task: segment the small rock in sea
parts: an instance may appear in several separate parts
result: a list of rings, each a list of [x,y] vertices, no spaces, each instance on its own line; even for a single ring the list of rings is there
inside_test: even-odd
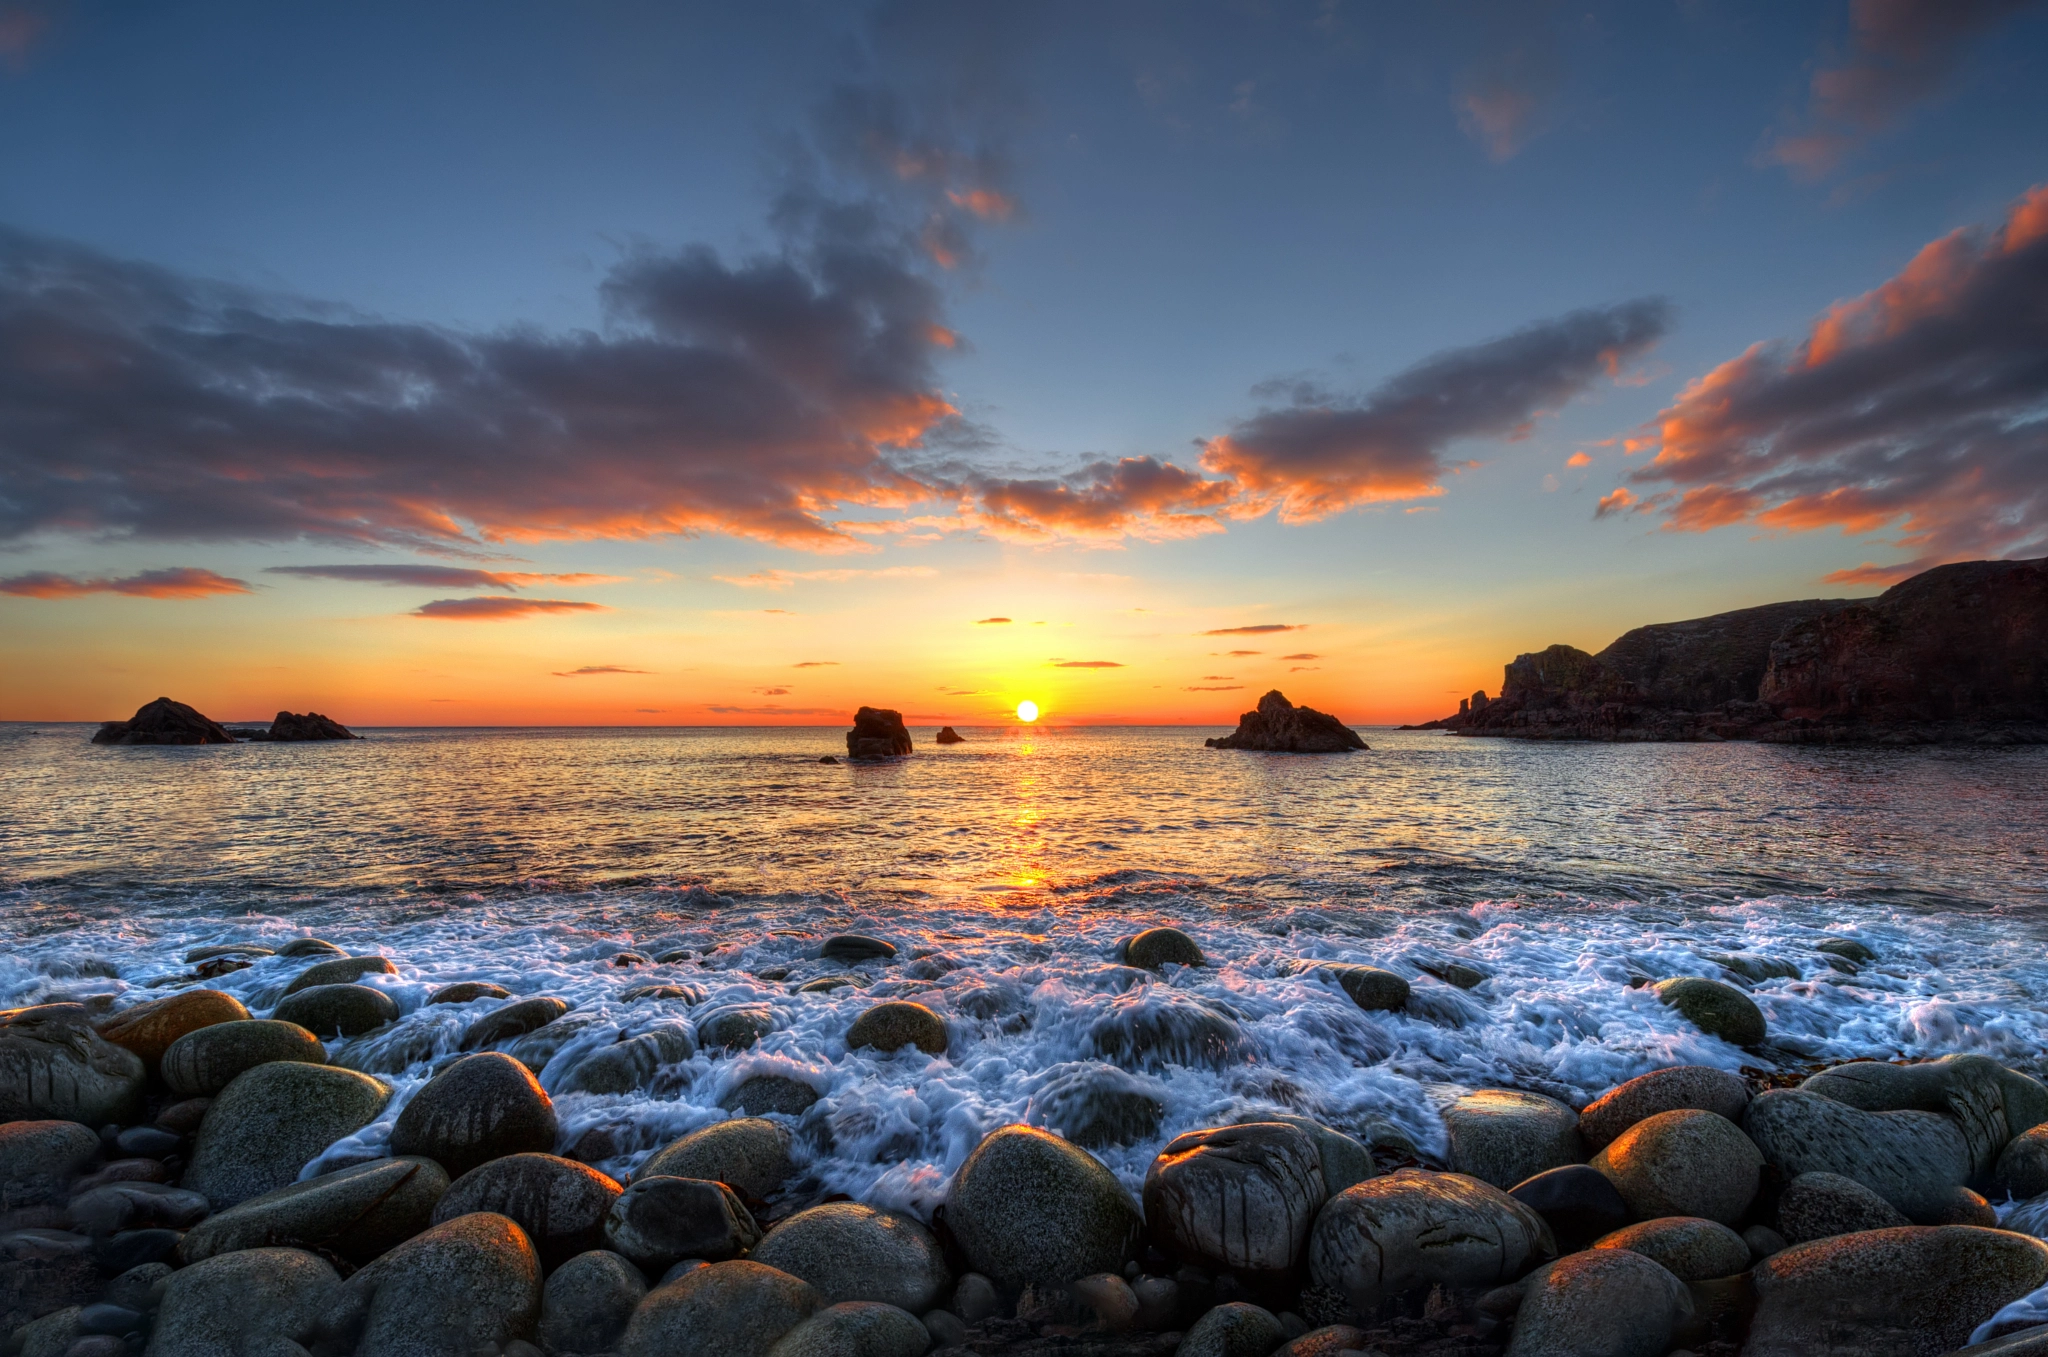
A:
[[[765,1005],[739,1005],[711,1010],[697,1019],[698,1036],[706,1048],[737,1050],[750,1048],[775,1028],[774,1012]]]
[[[1662,1002],[1675,1009],[1701,1031],[1741,1047],[1753,1047],[1762,1044],[1767,1034],[1765,1021],[1761,1011],[1749,997],[1733,987],[1718,981],[1697,977],[1682,977],[1658,982],[1652,989]]]
[[[390,1139],[392,1154],[424,1156],[438,1161],[455,1179],[494,1159],[524,1152],[550,1153],[559,1128],[552,1101],[527,1068],[504,1053],[490,1052],[465,1056],[451,1063],[415,1092],[399,1114]]]
[[[1999,1189],[2016,1198],[2026,1200],[2048,1192],[2048,1124],[2032,1129],[2012,1139],[2002,1152],[1995,1165],[1994,1179]]]
[[[179,1038],[212,1025],[247,1019],[251,1015],[239,1000],[218,990],[195,989],[147,1002],[114,1013],[95,1024],[101,1037],[140,1056],[151,1076],[157,1073],[166,1050]]]
[[[339,723],[319,713],[296,714],[286,711],[278,711],[269,729],[268,739],[278,742],[293,742],[327,740],[350,740],[360,738]]]
[[[1044,1127],[1074,1143],[1089,1149],[1132,1144],[1156,1135],[1165,1115],[1165,1089],[1101,1062],[1083,1061],[1055,1066],[1043,1072],[1024,1114],[1026,1123]]]
[[[1279,1320],[1272,1313],[1256,1305],[1243,1302],[1233,1302],[1210,1308],[1188,1331],[1175,1357],[1265,1357],[1287,1338]]]
[[[203,1194],[218,1211],[293,1183],[302,1167],[331,1144],[371,1123],[389,1100],[392,1089],[381,1081],[347,1069],[296,1062],[275,1062],[257,1066],[234,1078],[211,1104],[199,1129],[183,1181],[185,1186]]]
[[[956,1174],[946,1203],[946,1222],[972,1268],[1009,1291],[1033,1284],[1059,1286],[1090,1273],[1120,1271],[1132,1255],[1143,1223],[1137,1207],[1115,1175],[1085,1151],[1043,1131],[1017,1124],[994,1130],[975,1147]]]
[[[1584,1251],[1559,1260],[1525,1290],[1507,1351],[1508,1357],[1576,1357],[1595,1352],[1605,1357],[1660,1357],[1670,1349],[1674,1331],[1693,1314],[1693,1300],[1685,1284],[1653,1260],[1626,1249]]]
[[[847,987],[860,988],[864,987],[863,981],[857,977],[843,974],[816,978],[797,985],[793,992],[798,994],[815,993],[829,993],[837,989]]]
[[[821,1299],[809,1284],[774,1269],[746,1261],[729,1261],[698,1268],[649,1292],[635,1311],[618,1350],[621,1357],[667,1357],[678,1352],[702,1351],[702,1334],[719,1334],[723,1353],[767,1354],[779,1340],[822,1307]]]
[[[610,1035],[605,1030],[608,1021],[603,1008],[580,1012],[571,1012],[513,1039],[502,1047],[503,1051],[536,1074],[545,1069],[559,1052],[584,1039]]]
[[[338,957],[316,963],[300,973],[287,986],[283,994],[288,996],[315,986],[352,983],[367,974],[396,974],[396,967],[382,955]]]
[[[1750,1098],[1748,1086],[1739,1075],[1709,1066],[1675,1066],[1641,1075],[1620,1085],[1585,1107],[1579,1114],[1579,1127],[1588,1149],[1597,1152],[1638,1122],[1662,1112],[1687,1109],[1714,1112],[1739,1126]]]
[[[864,1011],[848,1029],[846,1040],[849,1049],[873,1048],[885,1052],[894,1052],[906,1046],[914,1046],[928,1055],[944,1055],[948,1047],[948,1036],[944,1022],[929,1007],[909,1001],[889,1001]]]
[[[1793,1246],[1764,1260],[1753,1269],[1756,1305],[1743,1357],[1806,1357],[1815,1353],[1869,1354],[1950,1352],[1967,1342],[1973,1329],[2005,1305],[2048,1283],[2048,1243],[2016,1233],[1965,1226],[1925,1227],[1912,1226],[1833,1236]]]
[[[445,1170],[429,1159],[410,1157],[372,1160],[290,1184],[215,1213],[186,1232],[176,1248],[178,1262],[188,1265],[222,1254],[289,1243],[362,1265],[430,1227],[435,1208],[450,1186]]]
[[[148,1350],[150,1357],[217,1357],[221,1354],[283,1352],[312,1340],[323,1313],[341,1279],[330,1263],[300,1248],[265,1247],[223,1254],[175,1271],[165,1285],[162,1303],[154,1318]]]
[[[541,1268],[532,1244],[515,1222],[495,1214],[475,1213],[454,1218],[406,1241],[353,1274],[339,1289],[321,1321],[321,1334],[335,1349],[365,1356],[422,1357],[442,1353],[501,1352],[511,1341],[529,1339],[536,1331],[541,1299]]]
[[[1411,998],[1411,987],[1403,977],[1379,967],[1356,963],[1318,962],[1302,971],[1305,978],[1324,977],[1335,980],[1359,1008],[1371,1011],[1404,1009]]]
[[[1788,1244],[1799,1244],[1834,1235],[1904,1226],[1912,1223],[1886,1199],[1862,1183],[1832,1172],[1806,1172],[1791,1179],[1781,1194],[1778,1205],[1778,1231]]]
[[[1695,1216],[1730,1225],[1739,1220],[1756,1194],[1764,1156],[1743,1132],[1725,1118],[1710,1112],[1687,1109],[1660,1113],[1635,1124],[1596,1155],[1591,1164],[1612,1181],[1637,1217]]]
[[[622,1189],[618,1182],[588,1166],[550,1154],[527,1152],[506,1156],[474,1168],[453,1182],[434,1208],[432,1223],[439,1224],[473,1212],[490,1212],[506,1217],[522,1227],[547,1270],[579,1254],[605,1246],[605,1222]]]
[[[309,1029],[292,1022],[272,1019],[250,1019],[206,1026],[177,1039],[164,1054],[160,1067],[165,1083],[181,1097],[214,1097],[237,1076],[256,1065],[280,1061],[327,1064],[325,1048]]]
[[[339,957],[347,955],[345,950],[332,942],[317,938],[306,937],[291,940],[276,949],[276,955],[287,958],[299,958],[309,956],[322,956]]]
[[[1839,1174],[1867,1186],[1916,1223],[1933,1223],[1953,1208],[1955,1192],[1971,1178],[1971,1154],[1963,1131],[1954,1119],[1938,1113],[1911,1110],[1868,1112],[1805,1089],[1773,1089],[1753,1100],[1745,1116],[1744,1128],[1766,1162],[1788,1178],[1812,1172]]]
[[[615,953],[605,960],[604,964],[618,969],[633,968],[653,964],[650,958],[643,953],[628,950]]]
[[[798,1212],[774,1226],[748,1254],[752,1260],[807,1281],[829,1305],[849,1301],[881,1302],[917,1314],[935,1306],[953,1285],[938,1239],[913,1216],[851,1202],[818,1205]]]
[[[766,1199],[778,1191],[793,1171],[789,1150],[791,1135],[787,1128],[763,1119],[748,1117],[714,1123],[687,1134],[655,1153],[639,1168],[640,1177],[666,1176],[707,1179],[727,1183],[758,1199]]]
[[[487,1014],[466,1030],[459,1044],[459,1049],[466,1052],[492,1046],[535,1031],[556,1021],[570,1011],[570,1004],[559,998],[540,996],[507,1004]]]
[[[129,720],[103,722],[91,739],[91,743],[103,745],[181,745],[232,744],[235,738],[221,725],[186,705],[165,697],[160,697],[139,708]]]
[[[1838,957],[1859,965],[1874,962],[1878,959],[1876,953],[1864,943],[1854,939],[1842,937],[1829,937],[1816,944],[1814,950],[1822,954]]]
[[[1419,969],[1456,988],[1466,990],[1475,988],[1489,977],[1486,972],[1467,964],[1445,960],[1421,960],[1416,963]]]
[[[935,737],[935,743],[942,745],[949,745],[965,742],[963,737],[958,734],[952,726],[943,726]]]
[[[1169,1256],[1197,1267],[1253,1277],[1279,1278],[1294,1270],[1300,1261],[1311,1225],[1328,1195],[1314,1138],[1298,1127],[1272,1121],[1190,1131],[1168,1143],[1149,1167],[1143,1187],[1143,1209],[1152,1243]]]
[[[1158,927],[1141,932],[1128,940],[1122,948],[1124,964],[1158,972],[1167,963],[1195,967],[1204,965],[1207,959],[1194,940],[1179,930],[1168,927]]]
[[[696,1053],[696,1045],[687,1028],[677,1025],[665,1025],[596,1051],[579,1063],[559,1086],[564,1090],[604,1094],[621,1094],[651,1086],[661,1069],[687,1060]]]
[[[803,1081],[775,1074],[759,1074],[746,1080],[726,1096],[723,1105],[729,1110],[739,1110],[751,1117],[760,1117],[769,1114],[799,1116],[817,1102],[820,1096],[816,1089]]]
[[[143,1103],[146,1067],[139,1056],[102,1038],[93,1028],[89,1012],[80,1004],[48,1004],[0,1014],[0,1122],[23,1120],[72,1120],[96,1127],[110,1123],[129,1124],[139,1119]]]
[[[599,1248],[577,1255],[546,1274],[538,1336],[542,1350],[552,1353],[607,1353],[613,1351],[625,1331],[633,1312],[648,1290],[646,1279],[637,1267],[617,1253]]]
[[[682,1259],[726,1260],[749,1252],[762,1238],[756,1222],[729,1185],[712,1181],[640,1174],[612,1203],[602,1227],[607,1246],[655,1276]]]
[[[1572,1164],[1544,1171],[1511,1188],[1510,1195],[1542,1216],[1550,1226],[1560,1252],[1574,1252],[1626,1225],[1630,1218],[1629,1207],[1611,1180],[1588,1164]]]
[[[846,736],[848,758],[863,761],[885,759],[912,753],[911,739],[899,711],[862,706],[857,710],[853,729]]]
[[[820,764],[837,766],[840,761],[835,756],[828,755],[820,757],[817,761]]]
[[[1693,1217],[1666,1217],[1637,1223],[1604,1236],[1593,1243],[1592,1249],[1625,1249],[1653,1260],[1684,1283],[1732,1276],[1746,1271],[1751,1261],[1750,1249],[1741,1236],[1721,1223]]]
[[[272,1011],[272,1020],[295,1025],[322,1039],[345,1038],[363,1035],[398,1020],[400,1013],[396,1001],[385,991],[361,984],[341,983],[313,986],[283,997]]]
[[[1369,749],[1362,738],[1335,718],[1307,707],[1296,707],[1276,689],[1262,696],[1255,710],[1242,714],[1237,729],[1229,736],[1204,740],[1208,748],[1299,753],[1330,753]]]
[[[818,951],[820,958],[851,966],[869,960],[895,958],[898,950],[895,945],[884,940],[859,934],[842,934],[827,938]]]
[[[65,1200],[75,1179],[101,1155],[100,1137],[84,1126],[68,1120],[17,1120],[0,1124],[0,1212],[10,1213]]]
[[[1373,1314],[1382,1302],[1437,1282],[1453,1288],[1489,1288],[1517,1276],[1554,1253],[1554,1242],[1542,1217],[1501,1190],[1461,1174],[1402,1170],[1356,1185],[1332,1198],[1317,1218],[1308,1242],[1309,1274],[1313,1283],[1343,1297],[1360,1314]]]
[[[1513,1090],[1483,1089],[1464,1095],[1442,1111],[1448,1136],[1451,1169],[1506,1190],[1546,1170],[1583,1162],[1586,1154],[1578,1128],[1578,1114],[1564,1104],[1541,1095]]]
[[[1990,1174],[2009,1141],[2048,1121],[2048,1087],[1983,1055],[1952,1055],[1931,1061],[1902,1066],[1866,1060],[1839,1065],[1808,1078],[1800,1088],[1862,1110],[1874,1112],[1914,1110],[1947,1113],[1961,1129],[1968,1146],[1973,1180]]]
[[[467,981],[453,983],[433,991],[425,1001],[425,1005],[446,1004],[466,1004],[480,998],[510,999],[510,992],[501,986],[489,982]]]

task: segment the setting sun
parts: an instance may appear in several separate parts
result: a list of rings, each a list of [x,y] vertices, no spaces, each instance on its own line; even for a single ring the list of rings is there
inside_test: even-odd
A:
[[[1036,721],[1039,715],[1039,709],[1036,703],[1028,699],[1020,702],[1016,711],[1019,720],[1025,723],[1031,723]]]

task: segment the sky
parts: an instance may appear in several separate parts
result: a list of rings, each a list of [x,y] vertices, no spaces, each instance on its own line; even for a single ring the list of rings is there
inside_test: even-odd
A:
[[[861,703],[898,708],[914,724],[1004,722],[1029,697],[1052,723],[1229,723],[1269,688],[1362,725],[1442,716],[1519,653],[1562,642],[1596,651],[1628,628],[1791,598],[1865,596],[1942,561],[2048,555],[2048,4],[2012,0],[1641,0],[1611,3],[753,3],[156,4],[0,0],[0,720],[111,720],[162,694],[229,721],[316,709],[352,725],[840,724]]]

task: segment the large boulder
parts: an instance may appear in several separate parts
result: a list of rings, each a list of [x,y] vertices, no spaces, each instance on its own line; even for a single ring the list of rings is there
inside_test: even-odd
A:
[[[1333,1195],[1376,1175],[1378,1170],[1366,1145],[1354,1137],[1308,1117],[1287,1113],[1263,1113],[1243,1118],[1244,1122],[1273,1122],[1295,1127],[1310,1135],[1316,1146],[1327,1195]]]
[[[1450,1148],[1450,1168],[1505,1190],[1547,1170],[1585,1161],[1585,1153],[1578,1126],[1579,1116],[1565,1104],[1541,1095],[1513,1090],[1483,1089],[1462,1096],[1442,1111]]]
[[[1778,1232],[1788,1244],[1799,1244],[1830,1236],[1905,1226],[1913,1223],[1887,1200],[1860,1182],[1834,1173],[1810,1172],[1795,1176],[1785,1187],[1778,1201]]]
[[[559,1086],[563,1092],[577,1091],[600,1094],[622,1094],[652,1086],[662,1068],[684,1062],[696,1053],[696,1044],[688,1029],[680,1024],[668,1024],[602,1048],[580,1061]]]
[[[74,1121],[96,1128],[109,1123],[130,1124],[140,1117],[145,1087],[145,1064],[139,1056],[102,1038],[93,1028],[87,1009],[77,1004],[51,1004],[0,1013],[0,1121],[52,1119]]]
[[[849,1050],[867,1047],[886,1052],[894,1052],[906,1046],[914,1046],[928,1055],[944,1055],[948,1048],[948,1034],[944,1023],[933,1010],[922,1004],[899,1000],[881,1003],[863,1012],[849,1028],[845,1039]]]
[[[257,1066],[236,1077],[209,1106],[196,1136],[183,1182],[221,1210],[293,1183],[303,1166],[334,1142],[372,1123],[388,1101],[392,1090],[380,1080],[347,1069],[295,1062],[275,1062]]]
[[[221,991],[209,989],[193,989],[129,1007],[100,1020],[95,1028],[103,1038],[141,1057],[149,1074],[155,1075],[167,1050],[180,1038],[209,1026],[249,1019],[249,1012],[239,1000]]]
[[[398,1020],[401,1014],[395,1000],[383,990],[355,983],[336,983],[305,988],[282,998],[271,1012],[275,1021],[299,1026],[321,1038],[346,1038],[363,1035]]]
[[[670,1357],[681,1352],[696,1357],[765,1357],[779,1340],[822,1307],[822,1300],[809,1284],[775,1269],[747,1261],[726,1261],[695,1269],[649,1292],[634,1313],[619,1347],[620,1357]]]
[[[1767,1034],[1766,1022],[1759,1007],[1742,991],[1723,982],[1699,977],[1682,977],[1663,981],[1654,986],[1654,992],[1663,1003],[1675,1009],[1702,1031],[1741,1047],[1754,1047],[1762,1044]]]
[[[551,1153],[559,1129],[553,1103],[527,1068],[506,1054],[490,1052],[465,1056],[454,1061],[415,1092],[399,1114],[390,1139],[393,1154],[432,1157],[457,1178],[494,1159],[525,1152]]]
[[[1954,1208],[1957,1190],[1971,1178],[1971,1146],[1957,1122],[1946,1115],[1923,1111],[1864,1111],[1806,1089],[1767,1090],[1750,1105],[1743,1125],[1769,1164],[1789,1178],[1814,1171],[1842,1175],[1864,1184],[1915,1222],[1939,1221]]]
[[[1713,1112],[1738,1125],[1751,1097],[1744,1079],[1726,1070],[1705,1066],[1677,1066],[1654,1071],[1625,1082],[1585,1107],[1579,1114],[1579,1128],[1589,1152],[1597,1152],[1638,1122],[1659,1113],[1676,1110],[1699,1110]]]
[[[605,1219],[623,1190],[615,1180],[591,1167],[550,1154],[528,1152],[510,1155],[476,1167],[455,1180],[433,1210],[435,1225],[474,1212],[489,1212],[505,1216],[520,1226],[534,1245],[544,1267],[551,1268],[576,1255],[605,1245]]]
[[[344,740],[360,738],[339,723],[324,715],[314,712],[297,714],[286,711],[278,711],[269,729],[269,737],[271,741],[290,742],[321,740]]]
[[[1625,1225],[1632,1216],[1626,1201],[1609,1178],[1588,1164],[1572,1164],[1544,1171],[1514,1186],[1509,1194],[1542,1216],[1551,1229],[1560,1252],[1573,1252]]]
[[[1137,1206],[1114,1174],[1086,1151],[1039,1129],[1011,1124],[987,1135],[973,1150],[955,1175],[944,1210],[946,1223],[973,1269],[1013,1292],[1027,1285],[1058,1285],[1098,1272],[1121,1272],[1137,1243],[1142,1223]]]
[[[713,1181],[641,1174],[613,1202],[603,1224],[606,1245],[656,1277],[679,1260],[694,1258],[715,1261],[738,1257],[754,1247],[760,1238],[759,1228],[750,1212],[728,1185]]]
[[[1664,1217],[1625,1227],[1595,1240],[1592,1249],[1625,1249],[1653,1260],[1683,1282],[1695,1282],[1731,1276],[1748,1270],[1752,1254],[1743,1237],[1721,1223],[1694,1217]]]
[[[435,1207],[450,1187],[446,1173],[430,1159],[391,1158],[353,1165],[256,1196],[220,1211],[189,1229],[177,1245],[176,1258],[187,1265],[226,1253],[275,1247],[302,1248],[362,1265],[429,1227]]]
[[[1294,1271],[1302,1256],[1310,1229],[1328,1194],[1315,1138],[1296,1126],[1266,1122],[1192,1131],[1172,1140],[1150,1165],[1143,1189],[1143,1212],[1152,1241],[1169,1256],[1204,1269],[1277,1277]]]
[[[1826,1070],[1807,1079],[1800,1088],[1866,1111],[1914,1110],[1947,1114],[1960,1126],[1969,1150],[1973,1178],[1988,1178],[2009,1141],[2048,1121],[2048,1087],[1981,1055],[1950,1055],[1934,1061],[1902,1066],[1872,1061],[1853,1062]]]
[[[1674,1330],[1693,1314],[1692,1296],[1682,1281],[1652,1259],[1625,1249],[1585,1251],[1559,1260],[1526,1289],[1507,1350],[1507,1357],[1660,1357],[1671,1348]]]
[[[541,1269],[532,1245],[517,1225],[503,1216],[478,1212],[442,1223],[394,1248],[354,1274],[342,1287],[320,1322],[322,1335],[337,1347],[352,1340],[354,1357],[445,1357],[449,1354],[500,1350],[507,1342],[532,1338],[540,1313]]]
[[[870,760],[909,755],[914,747],[900,713],[893,709],[879,709],[863,706],[857,710],[853,729],[846,734],[848,757],[858,760]]]
[[[1266,1357],[1286,1339],[1286,1330],[1278,1318],[1264,1308],[1245,1302],[1233,1302],[1213,1307],[1203,1314],[1188,1331],[1174,1357]]]
[[[916,1316],[890,1304],[856,1301],[831,1304],[790,1330],[770,1350],[770,1357],[920,1357],[931,1344],[931,1335]]]
[[[329,1262],[300,1248],[254,1248],[205,1259],[170,1274],[151,1331],[145,1357],[243,1357],[284,1357],[312,1339],[319,1321],[340,1286],[339,1276]]]
[[[543,1290],[542,1309],[538,1337],[544,1351],[563,1357],[612,1353],[625,1331],[634,1310],[649,1290],[641,1270],[620,1255],[604,1250],[595,1250],[577,1255],[548,1273]]]
[[[249,1019],[207,1025],[180,1037],[164,1052],[160,1073],[173,1092],[187,1098],[217,1096],[235,1077],[259,1065],[279,1061],[326,1064],[325,1046],[307,1028],[285,1020]]]
[[[1713,1112],[1686,1109],[1659,1113],[1629,1128],[1592,1159],[1592,1166],[1609,1178],[1637,1217],[1693,1216],[1731,1225],[1739,1220],[1757,1193],[1764,1157],[1737,1126]]]
[[[1937,1357],[1967,1343],[1973,1329],[2002,1307],[2048,1282],[2048,1243],[2015,1233],[1969,1226],[1907,1227],[1832,1236],[1789,1248],[1759,1263],[1753,1273],[1757,1305],[1743,1357],[1800,1357],[1823,1352],[1833,1357]]]
[[[762,1118],[742,1117],[714,1123],[687,1134],[652,1155],[637,1171],[640,1178],[661,1176],[705,1179],[726,1183],[758,1199],[767,1199],[779,1190],[794,1169],[789,1152],[791,1134],[787,1128]]]
[[[129,720],[103,722],[91,739],[92,743],[104,745],[178,745],[233,744],[235,738],[222,726],[189,706],[165,697],[160,697],[139,708]]]
[[[459,1049],[465,1052],[474,1051],[525,1035],[556,1021],[570,1010],[570,1004],[558,998],[542,996],[507,1003],[470,1025],[460,1040]]]
[[[917,1315],[933,1307],[950,1288],[953,1280],[936,1237],[912,1216],[852,1202],[842,1202],[810,1207],[778,1223],[748,1255],[753,1260],[809,1282],[826,1302],[882,1302]]]
[[[1542,1217],[1497,1188],[1461,1174],[1402,1170],[1355,1185],[1329,1200],[1317,1218],[1310,1237],[1307,1261],[1312,1282],[1341,1296],[1360,1314],[1373,1314],[1383,1302],[1437,1282],[1452,1288],[1493,1286],[1512,1279],[1554,1254],[1556,1245]]]
[[[101,1155],[100,1137],[82,1124],[64,1120],[17,1120],[0,1124],[0,1216],[63,1202],[77,1177]]]
[[[396,969],[389,959],[379,955],[337,957],[316,963],[300,973],[285,987],[284,994],[288,996],[317,986],[354,983],[366,974],[394,974]]]
[[[1261,697],[1255,710],[1242,713],[1237,729],[1229,736],[1204,740],[1207,747],[1297,753],[1335,753],[1369,748],[1359,736],[1334,717],[1307,707],[1296,707],[1276,689]]]

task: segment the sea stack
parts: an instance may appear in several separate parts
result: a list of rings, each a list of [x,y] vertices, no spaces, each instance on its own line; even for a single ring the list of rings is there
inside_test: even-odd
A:
[[[945,726],[940,729],[935,738],[937,744],[946,745],[955,744],[964,742],[964,738],[960,735],[950,726]]]
[[[1211,748],[1300,753],[1336,753],[1369,748],[1359,736],[1334,717],[1307,707],[1296,707],[1276,689],[1262,696],[1255,710],[1242,714],[1237,730],[1229,736],[1204,741]]]
[[[279,711],[269,729],[268,738],[273,741],[347,740],[360,738],[339,723],[319,713],[296,714],[286,711]]]
[[[878,709],[863,705],[857,711],[853,728],[846,736],[848,757],[858,760],[876,760],[911,754],[912,743],[900,713],[892,709]]]
[[[128,721],[106,721],[91,738],[92,743],[107,745],[177,745],[232,744],[235,738],[222,726],[189,706],[164,696],[142,706]]]

